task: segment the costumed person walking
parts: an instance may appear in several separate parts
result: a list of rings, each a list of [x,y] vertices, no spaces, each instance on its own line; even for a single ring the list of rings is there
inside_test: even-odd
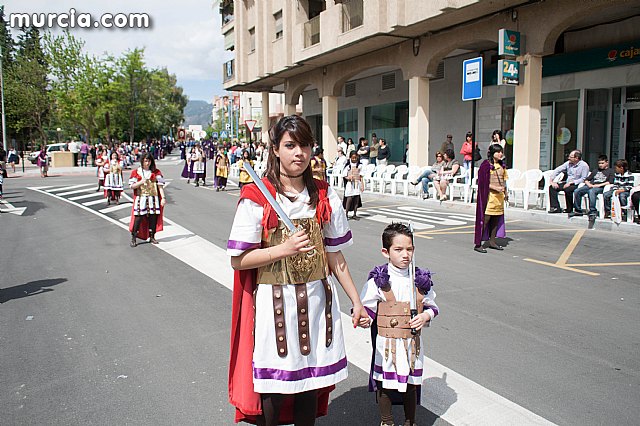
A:
[[[227,180],[230,166],[228,157],[224,151],[224,147],[222,145],[218,147],[218,151],[214,160],[214,184],[216,188],[216,192],[226,189]]]
[[[496,243],[496,237],[504,238],[506,236],[504,216],[504,205],[508,198],[506,183],[508,177],[504,163],[503,147],[498,144],[492,144],[489,148],[487,158],[481,165],[478,172],[477,186],[478,185],[475,227],[474,250],[481,253],[488,253],[482,245],[482,241],[488,241],[489,249],[502,250],[504,249]]]
[[[107,199],[107,205],[109,205],[112,201],[118,204],[123,189],[123,177],[122,172],[124,165],[122,161],[119,158],[119,152],[113,151],[108,161],[104,167],[109,169],[107,173],[106,173],[104,186],[105,190],[105,196]]]
[[[195,147],[195,158],[192,154],[191,160],[193,164],[193,177],[195,181],[195,185],[197,188],[200,184],[200,180],[202,180],[202,186],[206,186],[205,182],[206,176],[206,157],[201,145],[198,143]]]
[[[382,255],[389,260],[387,264],[376,266],[369,274],[368,279],[361,293],[363,304],[373,319],[372,334],[373,351],[370,375],[369,391],[376,393],[381,419],[381,426],[390,426],[394,424],[392,408],[394,394],[399,392],[404,406],[405,421],[402,425],[411,426],[416,424],[417,393],[422,382],[424,355],[421,332],[439,312],[435,299],[436,295],[432,288],[431,271],[413,266],[414,252],[413,234],[409,227],[400,223],[392,223],[385,228],[382,235]]]
[[[47,177],[48,169],[48,159],[46,151],[46,145],[43,145],[37,157],[37,164],[40,170],[40,174],[42,178],[46,178]]]
[[[185,162],[181,175],[182,178],[187,178],[187,184],[189,184],[191,179],[194,178],[193,170],[194,164],[194,159],[197,157],[195,147],[191,147],[190,152],[186,155]]]
[[[362,178],[362,166],[359,155],[355,151],[351,151],[349,162],[347,163],[343,172],[344,180],[344,189],[343,206],[347,219],[349,211],[353,211],[353,219],[358,220],[357,209],[362,206],[361,195],[364,189],[364,186]]]
[[[245,185],[254,181],[246,170],[244,166],[245,164],[249,164],[252,168],[255,162],[250,159],[250,154],[248,150],[244,150],[242,154],[242,159],[238,162],[239,174],[239,181],[238,185],[240,189]]]
[[[151,153],[145,153],[140,160],[141,164],[139,168],[132,171],[129,181],[130,188],[134,191],[134,196],[129,229],[131,233],[131,247],[137,247],[137,238],[144,240],[148,239],[151,244],[159,244],[155,238],[155,234],[163,230],[163,216],[164,206],[166,202],[164,191],[165,181],[160,170],[156,168],[154,158]]]
[[[101,187],[104,187],[105,176],[108,171],[108,157],[106,149],[100,149],[97,155],[96,161],[98,182],[98,187],[95,192],[100,192]]]
[[[311,164],[312,174],[314,179],[322,180],[327,181],[326,168],[327,170],[327,164],[324,158],[323,150],[322,148],[318,148],[310,163]]]
[[[360,301],[346,262],[341,250],[352,244],[352,236],[338,197],[326,182],[314,180],[309,166],[313,136],[308,123],[300,116],[285,116],[271,130],[266,177],[261,180],[283,211],[300,230],[290,235],[257,184],[246,185],[242,189],[227,248],[235,273],[234,280],[229,377],[229,400],[236,408],[235,420],[268,426],[281,424],[314,425],[316,417],[327,414],[329,393],[334,389],[334,385],[347,377],[347,367],[336,287],[328,275],[333,273],[353,304],[353,325],[368,326],[370,320]]]

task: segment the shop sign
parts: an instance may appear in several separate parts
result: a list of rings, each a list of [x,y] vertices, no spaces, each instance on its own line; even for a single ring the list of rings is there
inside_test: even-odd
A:
[[[519,62],[511,60],[498,60],[498,79],[497,81],[498,85],[519,85]]]
[[[517,56],[521,55],[521,36],[519,32],[505,29],[499,29],[499,49],[498,56]]]

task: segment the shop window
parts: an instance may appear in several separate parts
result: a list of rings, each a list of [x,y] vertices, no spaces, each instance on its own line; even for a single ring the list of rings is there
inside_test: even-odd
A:
[[[578,100],[568,100],[555,102],[554,115],[554,137],[553,168],[557,167],[567,160],[570,152],[576,149],[577,145],[577,132],[578,104]]]
[[[338,134],[344,137],[345,141],[346,141],[350,138],[357,142],[358,138],[357,129],[358,131],[358,110],[355,108],[347,110],[339,111],[338,114]],[[347,155],[350,153],[344,153]]]
[[[640,86],[631,86],[626,88],[626,102],[629,103],[636,103],[636,102],[640,103]]]
[[[608,125],[608,119],[609,113],[608,109],[609,99],[609,89],[597,89],[595,90],[587,90],[586,95],[585,128],[585,132],[583,152],[583,158],[589,165],[593,165],[597,164],[598,155],[607,154],[607,136],[609,132]]]
[[[391,162],[400,163],[403,159],[405,147],[408,140],[409,105],[408,101],[399,102],[372,106],[365,108],[365,126],[366,132],[364,136],[369,139],[372,133],[376,133],[378,138],[384,138],[391,151]]]

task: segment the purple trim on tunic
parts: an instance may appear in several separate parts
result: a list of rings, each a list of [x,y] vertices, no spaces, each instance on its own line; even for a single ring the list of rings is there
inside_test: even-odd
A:
[[[376,314],[373,310],[367,307],[365,307],[365,309],[367,312],[369,316],[372,320],[375,320],[377,315]]]
[[[253,243],[241,241],[232,240],[228,240],[227,249],[246,250],[257,248],[260,248],[261,244],[262,243]]]
[[[327,237],[324,239],[326,247],[327,246],[338,246],[347,242],[352,239],[352,234],[350,230],[343,236],[338,238],[331,238]]]
[[[439,313],[439,311],[437,307],[433,306],[426,306],[427,309],[431,309],[434,313],[434,317],[436,317]]]
[[[376,364],[374,367],[374,372],[381,374],[383,374],[383,378],[386,380],[394,380],[400,383],[408,383],[408,376],[400,375],[394,372],[387,372],[383,370],[382,366]],[[421,378],[423,373],[423,369],[417,369],[409,373],[411,377],[417,377]]]
[[[332,365],[320,367],[307,367],[299,370],[293,371],[282,370],[270,368],[259,368],[253,367],[254,378],[266,380],[295,381],[307,379],[314,377],[320,377],[332,375],[342,370],[347,367],[347,359],[345,357]]]

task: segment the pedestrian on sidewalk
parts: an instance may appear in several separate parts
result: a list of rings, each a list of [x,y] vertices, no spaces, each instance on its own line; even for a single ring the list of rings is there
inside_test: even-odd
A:
[[[160,170],[156,168],[154,158],[151,153],[146,153],[142,156],[140,167],[132,171],[129,181],[130,187],[133,191],[134,196],[129,227],[131,234],[131,238],[130,247],[137,247],[137,238],[144,240],[149,239],[150,244],[159,244],[155,238],[155,234],[163,230],[163,213],[166,200],[164,192],[165,180]]]
[[[461,148],[460,152],[463,156],[463,166],[467,173],[465,177],[465,183],[468,183],[470,178],[470,171],[474,149],[473,135],[471,132],[467,132],[465,139]]]
[[[236,407],[235,420],[268,426],[281,424],[314,425],[316,417],[327,414],[329,394],[335,385],[347,377],[347,362],[343,339],[341,316],[337,301],[335,280],[328,280],[328,274],[333,274],[353,304],[352,325],[368,326],[369,319],[359,297],[341,250],[353,244],[351,233],[338,196],[326,182],[312,179],[310,164],[313,134],[305,119],[296,115],[284,117],[271,128],[268,161],[265,178],[261,180],[294,224],[302,229],[291,234],[278,224],[282,222],[256,185],[246,185],[242,189],[227,247],[235,273],[233,295],[229,375],[229,402]]]
[[[15,173],[15,168],[16,164],[18,164],[20,160],[16,150],[15,147],[11,147],[8,153],[7,160],[8,165],[12,167],[12,173]]]
[[[88,167],[87,158],[90,150],[89,146],[86,141],[83,141],[83,142],[80,148],[80,166],[83,167]]]
[[[401,400],[404,407],[404,426],[416,426],[417,391],[422,383],[422,374],[424,362],[424,352],[421,332],[440,313],[435,301],[436,295],[432,288],[433,284],[430,270],[415,267],[412,272],[412,263],[414,256],[413,232],[405,225],[400,223],[392,223],[386,227],[382,235],[382,254],[389,262],[375,267],[370,273],[361,293],[362,302],[372,318],[374,324],[371,331],[373,349],[369,385],[369,392],[375,392],[381,419],[381,426],[394,426],[392,410],[393,400]],[[416,310],[412,316],[411,309]]]
[[[37,157],[37,164],[40,170],[40,174],[42,178],[46,178],[48,173],[48,158],[46,150],[46,145],[43,144]]]
[[[497,244],[496,237],[504,238],[506,235],[505,231],[504,210],[505,201],[509,201],[506,184],[508,177],[504,163],[504,157],[503,148],[498,144],[492,144],[489,148],[487,158],[481,165],[478,172],[478,193],[477,197],[474,246],[475,251],[481,253],[487,253],[486,249],[482,247],[482,241],[488,241],[488,247],[495,250],[504,250]]]
[[[390,149],[386,143],[386,140],[380,137],[379,141],[379,145],[377,155],[377,164],[380,165],[387,166],[390,155],[391,157]]]

